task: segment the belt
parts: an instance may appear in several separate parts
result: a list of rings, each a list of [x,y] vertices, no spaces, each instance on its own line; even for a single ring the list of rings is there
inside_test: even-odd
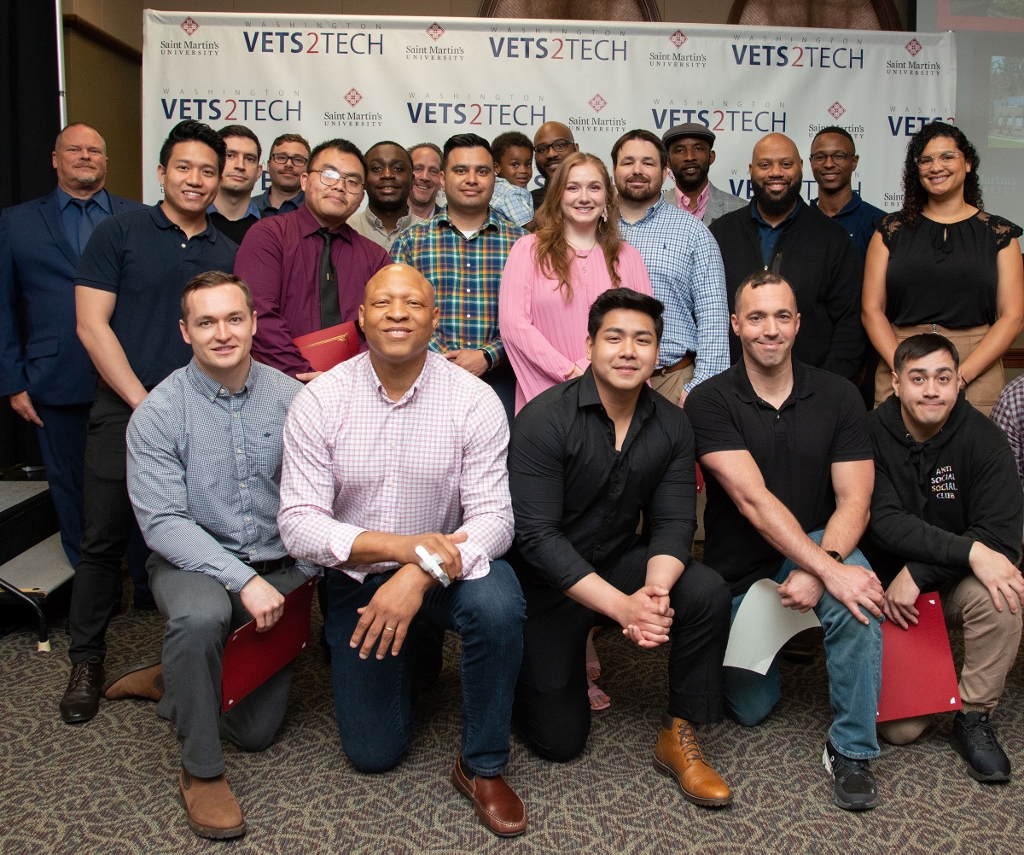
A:
[[[266,575],[276,571],[290,568],[296,564],[296,560],[290,556],[285,556],[281,558],[259,562],[243,562],[252,569],[259,575]]]
[[[655,369],[652,375],[656,377],[662,376],[676,372],[688,367],[694,364],[694,360],[695,354],[689,351],[682,359],[673,365]]]

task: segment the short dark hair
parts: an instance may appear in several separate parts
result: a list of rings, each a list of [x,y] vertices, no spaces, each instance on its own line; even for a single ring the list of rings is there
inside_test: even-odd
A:
[[[226,141],[230,137],[242,137],[255,142],[257,149],[257,159],[259,160],[262,155],[262,147],[258,136],[250,129],[246,126],[242,125],[229,125],[221,129],[217,132],[221,139]]]
[[[893,368],[897,375],[901,373],[907,362],[914,361],[941,350],[947,352],[953,360],[955,371],[959,369],[960,360],[958,352],[954,344],[948,339],[940,334],[934,333],[924,333],[911,336],[900,343],[896,349],[893,359]]]
[[[741,281],[734,294],[734,307],[739,301],[741,293],[748,287],[753,288],[757,288],[766,285],[780,284],[785,285],[791,289],[795,295],[795,291],[790,283],[785,278],[778,274],[767,270],[762,270],[751,274]]]
[[[851,134],[844,128],[837,126],[828,126],[821,129],[817,132],[812,140],[812,144],[819,136],[827,134],[835,134],[846,138],[851,143],[856,153],[856,144]]]
[[[659,137],[646,129],[635,129],[627,132],[617,139],[611,151],[611,157],[613,164],[613,168],[617,166],[617,160],[619,152],[624,144],[630,141],[641,141],[650,143],[655,146],[660,156],[661,168],[666,168],[668,158],[666,146]]]
[[[628,310],[646,314],[652,318],[656,338],[660,343],[664,324],[663,317],[664,305],[654,297],[643,294],[627,287],[610,288],[598,296],[590,307],[588,318],[588,334],[591,340],[595,339],[607,314],[615,310]]]
[[[443,172],[446,168],[449,156],[451,151],[457,148],[473,148],[480,147],[485,149],[493,159],[493,153],[489,142],[482,137],[474,133],[466,133],[452,136],[445,143],[442,154],[442,161],[441,168]]]
[[[408,162],[411,170],[412,166],[411,156],[404,146],[392,140],[382,140],[377,142],[376,142],[367,149],[366,155],[368,156],[370,151],[378,147],[385,146],[392,146],[403,152]]]
[[[307,152],[311,151],[311,146],[303,136],[293,133],[288,133],[278,136],[273,142],[270,150],[272,154],[277,146],[283,143],[295,143],[300,144],[306,148]]]
[[[215,287],[226,284],[236,285],[242,292],[246,302],[247,308],[250,315],[254,310],[253,297],[247,284],[240,277],[221,271],[208,271],[193,278],[186,284],[182,292],[180,300],[181,319],[187,323],[188,317],[188,299],[191,294],[199,290]]]
[[[328,149],[336,149],[344,153],[352,155],[358,159],[363,169],[364,179],[367,172],[367,168],[365,158],[361,150],[353,143],[347,140],[339,138],[335,138],[318,144],[311,152],[306,167],[306,171],[309,172],[319,154]]]
[[[407,151],[411,158],[413,152],[421,148],[429,148],[437,154],[439,158],[443,160],[443,153],[441,148],[436,144],[429,142],[423,142],[407,148]]]
[[[219,168],[218,175],[223,174],[226,158],[226,147],[224,141],[216,131],[206,123],[190,120],[186,120],[177,124],[170,132],[161,148],[159,158],[160,164],[165,170],[169,163],[173,149],[178,143],[197,142],[207,145],[216,152]]]
[[[517,147],[524,148],[533,153],[534,149],[533,142],[523,133],[516,131],[511,131],[498,135],[491,144],[492,155],[495,162],[499,162],[507,151],[512,148]]]

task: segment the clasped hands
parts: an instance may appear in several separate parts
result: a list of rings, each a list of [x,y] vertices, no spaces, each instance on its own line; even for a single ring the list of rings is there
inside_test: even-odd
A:
[[[661,585],[649,584],[624,598],[616,619],[623,628],[621,633],[642,648],[652,649],[668,641],[674,612],[669,603],[669,591]]]
[[[859,622],[868,625],[869,620],[860,609],[865,609],[878,619],[883,615],[884,592],[877,576],[868,568],[835,562],[835,567],[825,580],[801,568],[795,569],[777,589],[783,605],[803,613],[815,607],[826,589],[836,599],[843,603]]]

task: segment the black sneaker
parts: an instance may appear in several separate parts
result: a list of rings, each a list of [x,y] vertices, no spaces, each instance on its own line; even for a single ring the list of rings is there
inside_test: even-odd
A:
[[[877,784],[867,761],[848,758],[836,751],[829,740],[827,740],[823,756],[823,766],[834,777],[833,802],[844,810],[864,810],[874,808],[878,803]]]
[[[1005,782],[1011,779],[1011,768],[1009,760],[997,742],[994,728],[987,714],[978,712],[963,713],[957,712],[954,719],[953,727],[949,740],[951,747],[967,761],[969,775],[976,780],[983,782]]]

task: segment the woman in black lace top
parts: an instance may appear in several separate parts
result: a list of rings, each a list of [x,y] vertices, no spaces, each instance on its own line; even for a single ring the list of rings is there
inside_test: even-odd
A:
[[[939,332],[953,341],[960,353],[960,384],[973,404],[988,414],[1004,384],[1001,357],[1024,327],[1024,268],[1018,242],[1023,230],[1007,220],[984,212],[978,177],[979,155],[960,129],[947,123],[933,122],[917,133],[909,144],[904,169],[904,209],[881,219],[867,251],[861,315],[866,330],[881,358],[876,379],[875,406],[892,393],[891,372],[892,357],[899,342],[918,332]]]

